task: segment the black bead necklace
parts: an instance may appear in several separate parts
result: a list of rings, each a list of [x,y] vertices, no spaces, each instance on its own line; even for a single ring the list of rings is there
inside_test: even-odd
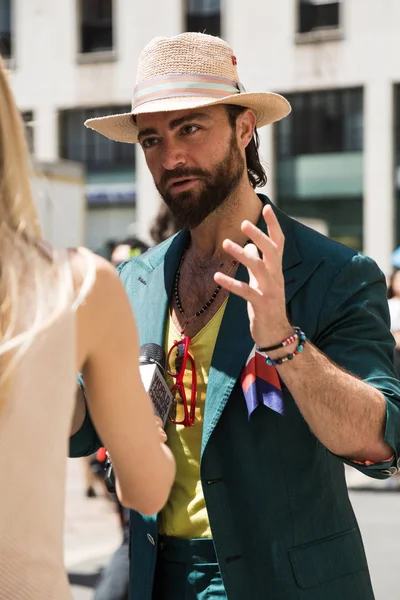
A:
[[[189,322],[197,317],[201,316],[211,305],[214,301],[221,289],[221,285],[218,284],[208,301],[204,304],[202,308],[189,318],[186,317],[180,301],[179,293],[178,289],[179,285],[180,273],[181,266],[183,262],[187,247],[186,247],[182,256],[180,260],[180,264],[177,270],[175,277],[173,293],[174,293],[175,302],[180,313],[183,317],[185,319],[183,328],[180,333],[183,337],[185,328],[189,323]],[[236,265],[238,261],[237,260],[233,260],[227,274],[228,275]]]

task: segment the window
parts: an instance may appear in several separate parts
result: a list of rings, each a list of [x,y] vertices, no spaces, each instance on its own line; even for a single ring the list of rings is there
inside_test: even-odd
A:
[[[25,126],[25,133],[27,141],[28,148],[30,153],[34,154],[34,130],[33,111],[26,111],[21,113],[21,116],[24,122]]]
[[[292,113],[286,118],[278,123],[276,127],[278,156],[282,158],[310,154],[346,152],[363,151],[363,93],[361,88],[355,89],[300,93],[286,96],[292,105]]]
[[[394,143],[395,149],[395,171],[396,193],[397,198],[396,211],[396,224],[395,239],[397,246],[400,245],[400,85],[396,85],[394,91],[394,135],[395,139]]]
[[[298,23],[298,33],[308,33],[314,31],[326,29],[337,29],[340,24],[340,7],[341,1],[323,0],[298,0],[298,8],[299,12]]]
[[[112,50],[113,46],[112,17],[112,0],[81,0],[81,53],[91,53]]]
[[[10,58],[12,53],[12,46],[11,23],[11,0],[0,0],[0,53],[3,58]]]
[[[220,0],[186,0],[186,31],[199,32],[206,33],[212,35],[219,36],[221,27],[220,10]]]
[[[277,166],[276,171],[276,185],[278,204],[286,212],[299,219],[316,219],[322,222],[329,236],[354,248],[361,250],[363,245],[363,88],[352,89],[329,90],[292,94],[286,95],[294,110],[290,115],[275,125]]]
[[[131,110],[130,106],[114,106],[97,108],[64,110],[60,114],[60,138],[61,142],[60,157],[84,163],[89,171],[93,171],[129,166],[133,171],[135,156],[135,145],[115,142],[96,132],[85,127],[83,122],[89,118],[127,112]]]

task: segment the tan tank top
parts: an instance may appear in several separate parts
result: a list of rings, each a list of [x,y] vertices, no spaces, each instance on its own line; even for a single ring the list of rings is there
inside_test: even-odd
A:
[[[8,397],[0,415],[0,600],[72,600],[63,563],[63,537],[66,467],[69,435],[73,411],[76,381],[75,311],[68,307],[51,326],[36,337],[16,367]]]

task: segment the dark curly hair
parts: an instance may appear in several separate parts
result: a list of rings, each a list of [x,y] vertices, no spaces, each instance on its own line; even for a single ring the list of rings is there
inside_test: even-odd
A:
[[[267,182],[267,176],[260,161],[258,149],[259,147],[259,138],[257,130],[255,130],[253,138],[245,149],[247,169],[249,180],[253,188],[265,186]],[[231,127],[235,128],[237,119],[240,114],[246,110],[246,107],[231,105],[226,105],[225,107]]]
[[[152,223],[150,229],[150,235],[153,241],[157,244],[165,240],[172,235],[178,231],[178,228],[174,217],[168,206],[163,202],[162,203],[159,208],[159,210]]]

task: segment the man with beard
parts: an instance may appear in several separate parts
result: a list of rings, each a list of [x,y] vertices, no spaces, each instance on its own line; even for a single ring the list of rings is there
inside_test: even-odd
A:
[[[157,189],[183,230],[119,269],[138,322],[141,344],[153,342],[166,348],[168,381],[175,399],[165,431],[178,468],[170,498],[161,513],[150,518],[131,512],[130,583],[132,600],[229,599],[369,600],[373,594],[359,529],[348,498],[343,463],[348,463],[372,477],[385,478],[397,470],[400,441],[400,386],[393,369],[393,342],[389,330],[384,277],[373,261],[306,228],[272,206],[268,198],[254,191],[267,180],[258,157],[256,128],[284,118],[291,110],[285,98],[268,92],[246,93],[238,77],[234,53],[223,40],[202,34],[185,33],[173,38],[155,38],[141,54],[131,113],[89,120],[86,125],[118,142],[140,143]],[[73,456],[95,450],[96,435],[87,412],[80,431],[70,441]]]

